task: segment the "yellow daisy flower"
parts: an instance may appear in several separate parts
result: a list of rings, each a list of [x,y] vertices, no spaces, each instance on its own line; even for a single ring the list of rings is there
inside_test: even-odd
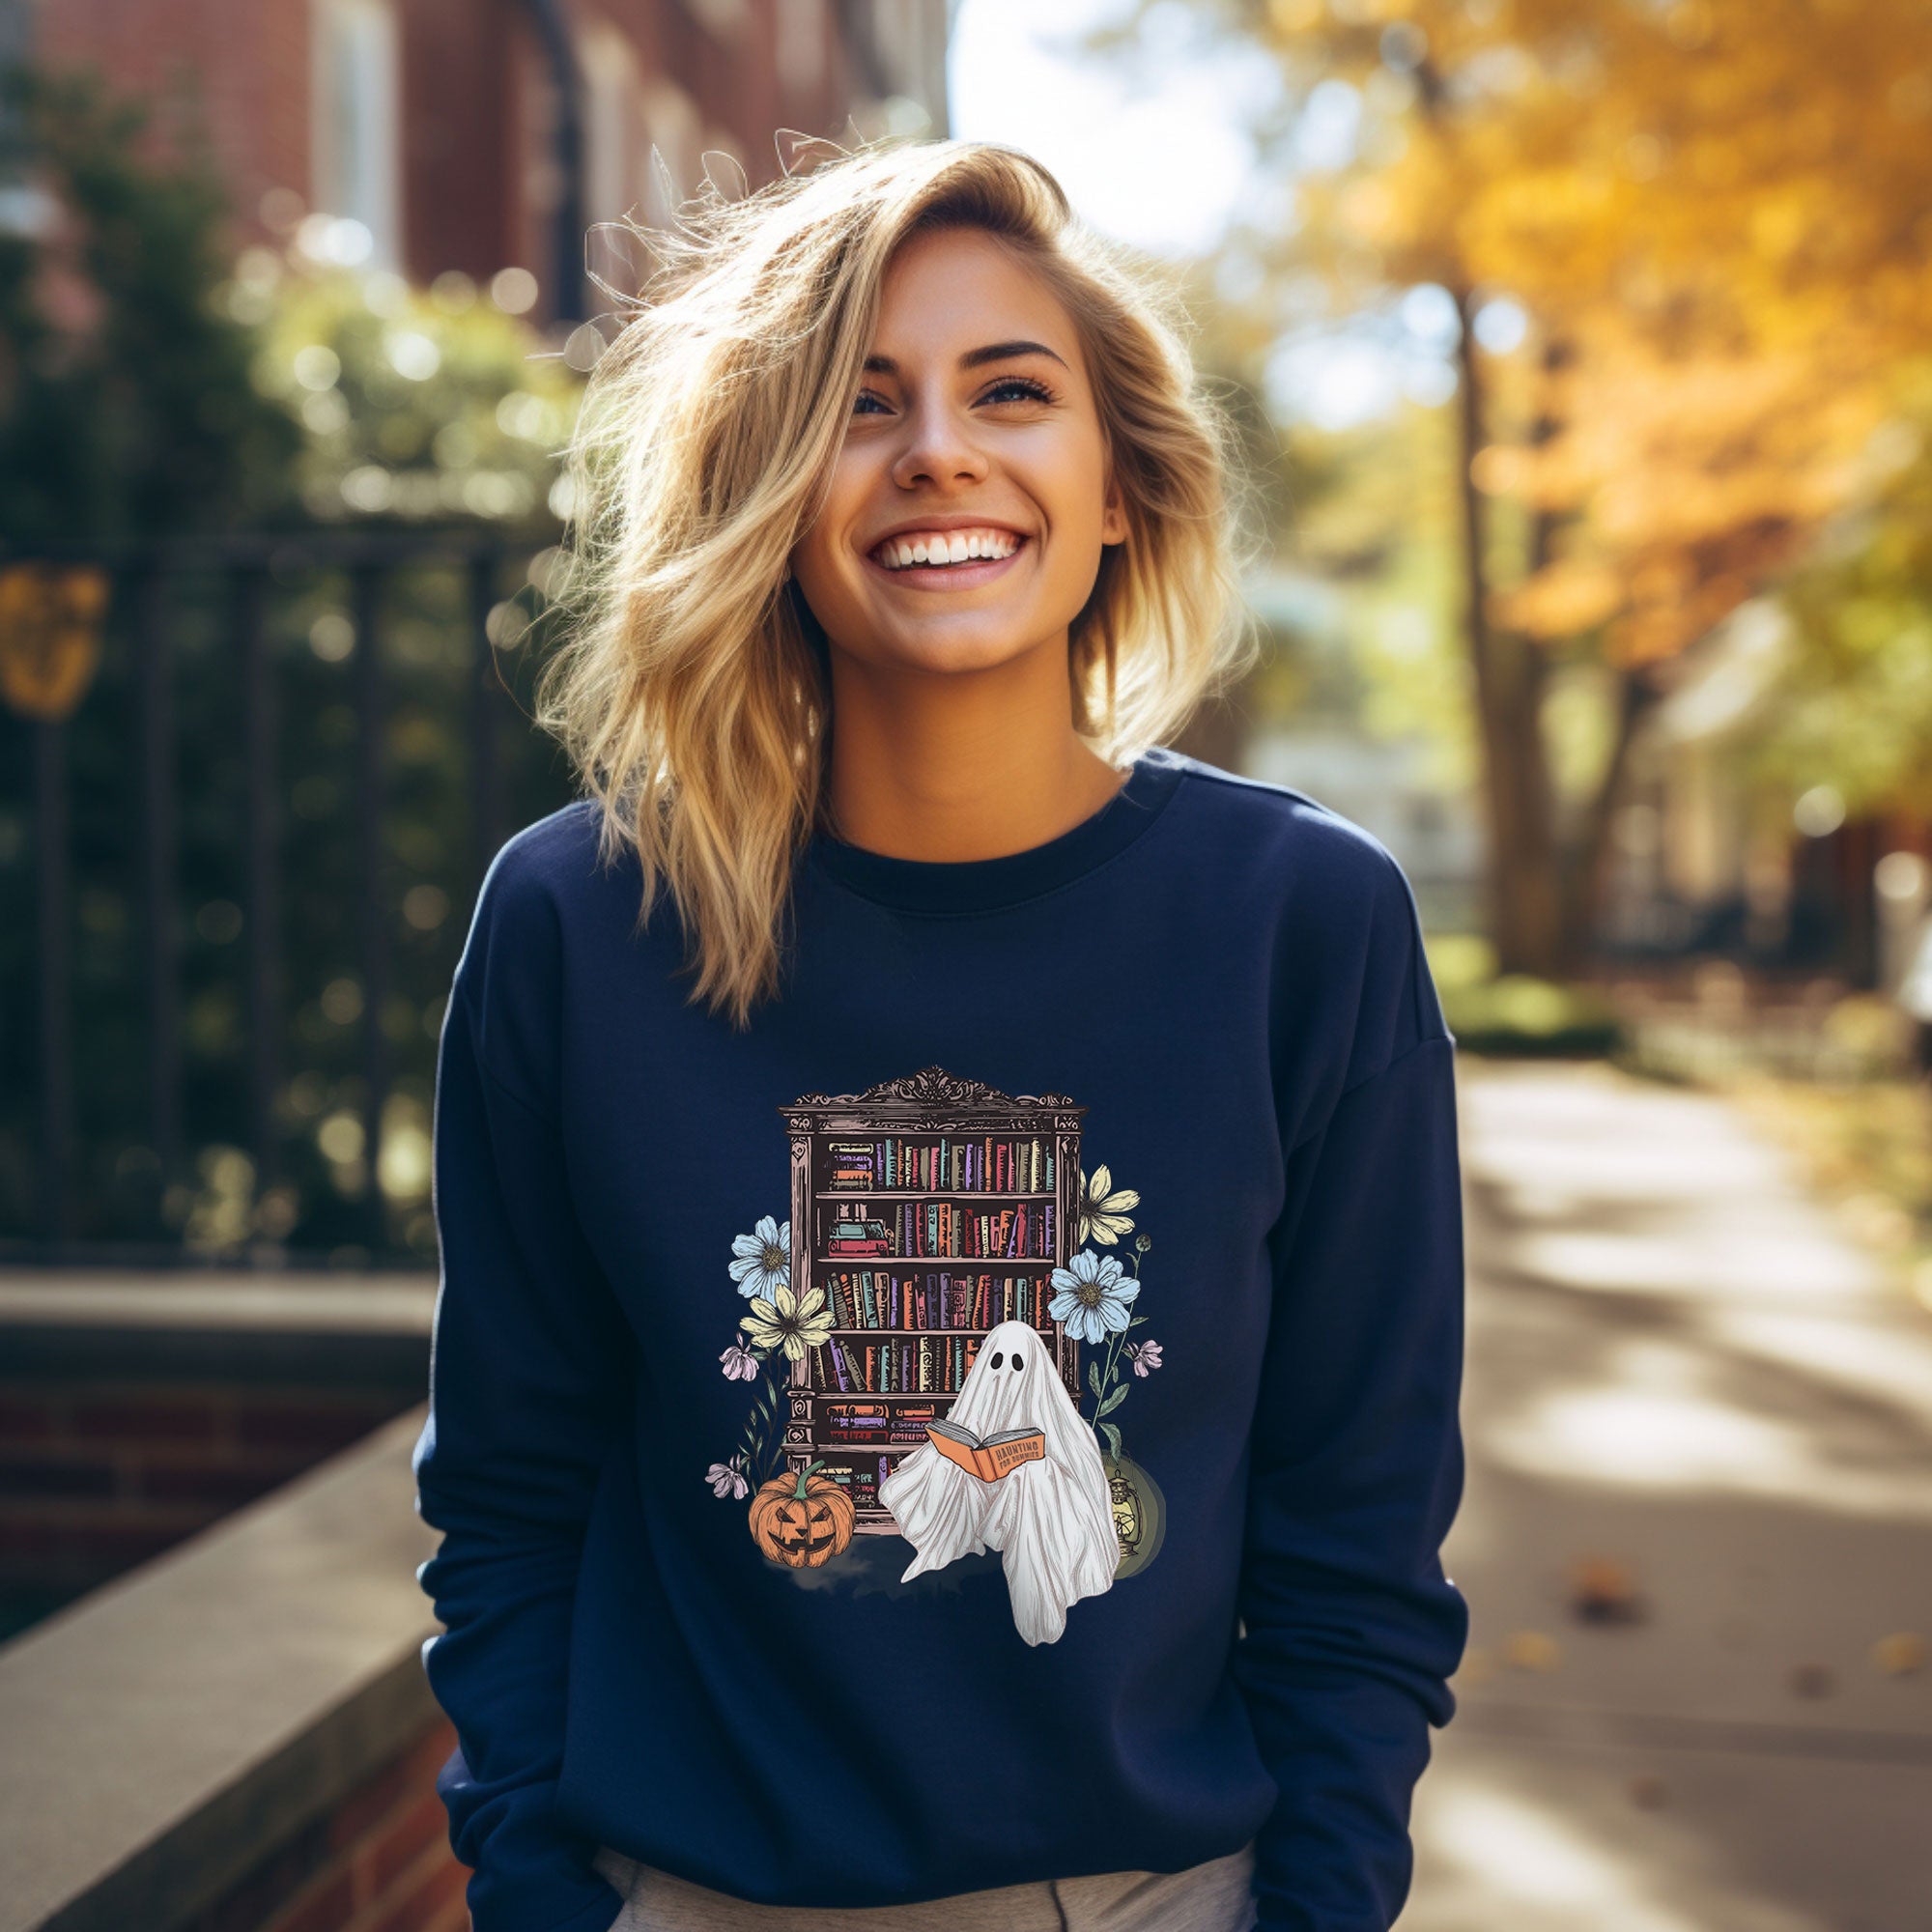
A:
[[[1114,1190],[1109,1166],[1101,1164],[1082,1179],[1082,1193],[1075,1245],[1091,1240],[1112,1245],[1134,1225],[1122,1210],[1136,1207],[1141,1199],[1137,1191],[1129,1189]]]
[[[771,1298],[757,1297],[750,1300],[741,1322],[757,1347],[773,1351],[781,1348],[791,1362],[803,1361],[808,1348],[824,1343],[834,1324],[833,1313],[825,1306],[824,1291],[814,1287],[799,1299],[788,1286],[776,1286]]]

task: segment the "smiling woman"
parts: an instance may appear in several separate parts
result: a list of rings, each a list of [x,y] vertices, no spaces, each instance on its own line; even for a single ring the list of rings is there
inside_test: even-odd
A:
[[[823,156],[736,203],[710,191],[642,243],[663,258],[591,376],[574,449],[574,570],[563,589],[566,639],[539,690],[539,710],[603,805],[604,850],[635,849],[651,891],[662,877],[688,922],[695,994],[740,1025],[779,985],[790,872],[814,829],[902,856],[961,861],[1013,851],[1068,830],[1120,789],[1132,753],[1164,737],[1254,662],[1257,640],[1237,594],[1232,425],[1190,364],[1175,295],[1129,272],[1118,247],[1079,226],[1054,178],[1017,150],[967,142],[903,142]]]
[[[1407,1806],[1465,1627],[1436,1554],[1458,1494],[1461,1246],[1450,1052],[1406,883],[1380,846],[1307,799],[1181,755],[1163,741],[1254,649],[1237,599],[1229,427],[1191,366],[1176,310],[1074,220],[1053,177],[1012,149],[945,141],[841,151],[741,200],[696,203],[592,378],[576,451],[568,639],[541,694],[587,795],[511,839],[490,867],[451,994],[438,1066],[434,1199],[442,1254],[418,1508],[445,1539],[420,1577],[445,1625],[424,1662],[461,1743],[440,1778],[476,1932],[1385,1932],[1408,1884]]]

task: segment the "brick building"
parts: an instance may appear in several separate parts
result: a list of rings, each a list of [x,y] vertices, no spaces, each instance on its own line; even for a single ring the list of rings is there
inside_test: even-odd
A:
[[[774,133],[783,128],[849,142],[890,131],[947,132],[944,58],[954,0],[32,0],[11,34],[50,64],[92,63],[119,89],[153,98],[185,80],[198,96],[212,144],[233,186],[238,244],[275,240],[305,213],[337,216],[344,254],[427,281],[452,269],[485,282],[508,266],[535,274],[538,317],[582,314],[583,236],[591,224],[625,213],[662,224],[668,209],[648,158],[655,144],[683,194],[697,186],[706,150],[734,156],[754,185],[778,172]]]

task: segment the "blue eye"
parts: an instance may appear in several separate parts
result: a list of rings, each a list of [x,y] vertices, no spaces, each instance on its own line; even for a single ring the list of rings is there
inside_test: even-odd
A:
[[[1051,403],[1054,399],[1053,392],[1044,384],[1032,377],[1015,376],[999,380],[980,400],[989,402],[1003,400],[1029,400]],[[868,402],[886,407],[882,398],[870,390],[862,390],[855,401],[854,413],[873,412],[864,408]],[[1006,396],[1009,391],[1017,393],[1011,397]]]
[[[1011,377],[999,382],[987,395],[987,400],[991,400],[1005,390],[1017,389],[1025,396],[1035,400],[1051,401],[1052,395],[1045,385],[1031,378],[1023,377]]]

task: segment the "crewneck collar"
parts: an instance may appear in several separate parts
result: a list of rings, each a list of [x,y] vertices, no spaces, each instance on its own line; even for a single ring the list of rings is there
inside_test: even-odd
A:
[[[1122,787],[1094,813],[1047,842],[1009,854],[965,862],[918,861],[878,853],[815,830],[809,842],[807,859],[840,884],[867,898],[905,911],[932,915],[980,913],[1014,905],[1075,881],[1116,856],[1150,829],[1177,788],[1187,765],[1183,755],[1156,746],[1134,760]]]

